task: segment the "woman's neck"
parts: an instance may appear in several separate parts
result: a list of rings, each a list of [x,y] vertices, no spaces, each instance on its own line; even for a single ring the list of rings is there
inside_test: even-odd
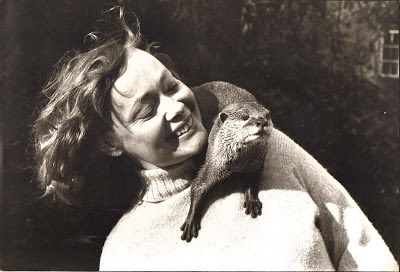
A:
[[[192,158],[183,162],[170,166],[164,168],[160,168],[147,170],[139,170],[138,174],[145,187],[144,192],[142,199],[147,202],[159,202],[164,200],[184,190],[189,187],[192,180],[195,176],[196,172],[196,166],[194,161]]]

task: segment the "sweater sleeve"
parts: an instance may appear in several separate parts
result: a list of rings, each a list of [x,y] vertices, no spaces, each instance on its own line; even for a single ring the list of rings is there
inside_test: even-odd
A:
[[[377,231],[349,194],[340,183],[336,180],[309,154],[303,149],[282,133],[283,145],[288,146],[284,150],[291,153],[284,155],[290,157],[295,174],[308,193],[319,208],[319,227],[332,262],[337,270],[363,270],[398,271],[398,266],[394,258],[389,249]]]

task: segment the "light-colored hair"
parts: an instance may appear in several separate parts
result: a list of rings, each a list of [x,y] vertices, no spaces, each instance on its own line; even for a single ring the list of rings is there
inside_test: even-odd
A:
[[[126,19],[127,15],[121,7],[114,7],[103,14],[107,15],[99,22],[105,29],[91,33],[85,38],[85,43],[91,43],[88,50],[81,52],[75,50],[67,52],[58,63],[43,92],[46,104],[42,110],[34,125],[35,145],[38,179],[40,186],[44,191],[44,195],[51,195],[68,203],[76,203],[74,194],[88,184],[100,181],[93,181],[100,178],[100,172],[110,166],[104,164],[108,159],[102,150],[112,143],[111,130],[112,129],[110,91],[114,82],[124,68],[124,61],[127,48],[134,47],[149,51],[149,47],[140,34],[139,22],[136,18],[133,24],[128,24]]]

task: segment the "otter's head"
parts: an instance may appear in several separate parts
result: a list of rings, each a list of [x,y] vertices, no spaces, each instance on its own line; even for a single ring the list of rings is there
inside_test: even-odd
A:
[[[258,103],[254,102],[246,102],[244,103],[236,103],[228,105],[219,115],[219,118],[223,126],[231,130],[232,135],[236,142],[239,142],[244,145],[248,145],[264,141],[270,136],[273,125],[270,115],[270,111]]]

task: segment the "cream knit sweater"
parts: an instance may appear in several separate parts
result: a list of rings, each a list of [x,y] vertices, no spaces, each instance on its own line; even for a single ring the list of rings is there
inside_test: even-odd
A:
[[[148,186],[142,203],[136,205],[121,218],[108,237],[103,248],[100,264],[100,270],[381,270],[398,270],[398,265],[381,237],[348,193],[316,160],[280,131],[273,130],[262,176],[260,198],[263,204],[263,214],[255,219],[245,214],[243,206],[244,197],[242,192],[238,190],[234,180],[222,184],[213,191],[209,201],[209,205],[202,219],[199,237],[188,244],[180,239],[181,232],[179,228],[185,220],[190,204],[190,181],[196,173],[195,168],[191,160],[169,168],[143,171],[139,174]]]

